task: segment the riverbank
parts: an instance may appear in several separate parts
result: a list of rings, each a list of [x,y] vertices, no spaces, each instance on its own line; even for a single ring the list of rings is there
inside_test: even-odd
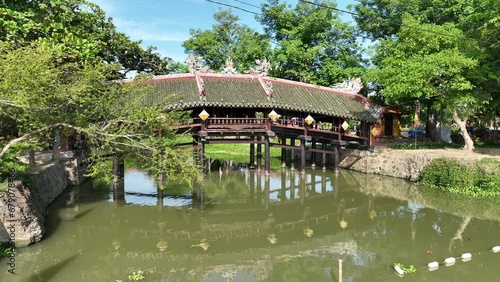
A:
[[[36,155],[35,165],[29,168],[27,172],[34,187],[28,187],[22,184],[14,172],[9,177],[9,185],[14,187],[0,192],[0,219],[2,224],[0,224],[0,243],[5,244],[10,242],[14,243],[16,247],[22,247],[40,241],[46,232],[46,224],[45,219],[49,205],[70,185],[79,185],[85,180],[84,173],[86,166],[83,162],[83,157],[72,151],[65,151],[53,156],[52,153],[41,153]],[[28,158],[21,158],[21,161],[28,162]]]
[[[418,181],[421,173],[425,166],[434,160],[440,158],[449,158],[456,159],[462,162],[470,162],[479,160],[485,158],[495,158],[500,160],[500,149],[493,148],[489,149],[481,149],[473,151],[467,151],[460,149],[430,149],[408,150],[392,149],[384,147],[376,147],[374,152],[349,149],[342,150],[341,161],[341,167],[345,169],[349,169],[365,173],[376,174],[400,178],[412,181]]]

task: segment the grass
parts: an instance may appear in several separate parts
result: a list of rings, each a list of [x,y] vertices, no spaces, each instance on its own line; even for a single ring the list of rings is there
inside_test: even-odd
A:
[[[464,145],[460,144],[440,142],[417,142],[416,149],[462,149]],[[500,141],[495,142],[491,141],[482,141],[478,142],[475,142],[474,145],[475,148],[500,148]],[[415,145],[412,141],[411,143],[403,143],[393,144],[388,147],[396,149],[415,149]]]
[[[229,160],[234,161],[240,163],[249,163],[250,150],[250,146],[247,144],[207,144],[205,147],[205,156],[208,158],[223,160]],[[273,170],[281,168],[281,148],[276,148],[270,147],[270,155],[271,169]],[[265,146],[262,146],[262,154],[263,156],[262,165],[264,165]],[[255,149],[255,157],[257,157],[257,146]]]

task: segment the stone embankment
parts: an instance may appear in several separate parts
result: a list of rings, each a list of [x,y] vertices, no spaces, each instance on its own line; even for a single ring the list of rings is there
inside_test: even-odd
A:
[[[36,164],[29,168],[30,178],[36,187],[26,187],[22,185],[15,175],[11,175],[16,187],[0,192],[0,243],[7,243],[11,237],[16,246],[25,246],[41,240],[44,235],[46,230],[45,221],[48,206],[53,201],[70,185],[77,185],[84,181],[83,173],[86,167],[82,163],[82,156],[76,156],[72,151],[68,151],[49,158],[44,154],[36,155]]]
[[[496,149],[492,149],[488,150],[471,152],[457,149],[432,149],[410,150],[397,150],[384,147],[377,147],[374,152],[348,149],[342,150],[341,160],[341,167],[361,172],[395,177],[405,179],[411,181],[418,181],[423,168],[432,161],[438,158],[454,158],[463,161],[472,161],[487,157],[500,158],[500,150]]]

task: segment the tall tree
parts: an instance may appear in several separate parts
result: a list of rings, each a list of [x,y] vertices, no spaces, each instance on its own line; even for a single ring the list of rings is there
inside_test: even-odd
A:
[[[500,114],[500,95],[498,90],[500,85],[500,66],[498,36],[499,38],[498,28],[500,24],[500,8],[496,0],[473,1],[455,0],[412,0],[408,1],[396,0],[361,0],[354,7],[357,14],[355,18],[361,31],[368,37],[374,40],[382,40],[397,37],[401,28],[412,28],[423,34],[431,33],[441,38],[441,34],[432,33],[432,25],[452,24],[462,31],[462,42],[471,48],[466,52],[467,56],[477,61],[477,66],[466,74],[467,78],[474,86],[475,95],[483,97],[491,97],[486,101],[473,107],[477,112],[469,114],[488,119],[493,119]],[[419,26],[408,26],[408,23],[403,22],[403,16],[406,12],[423,24],[429,24],[430,30]],[[427,123],[428,131],[435,132],[432,113],[439,111],[438,105],[432,105],[432,101],[428,101],[430,113]],[[374,61],[375,66],[378,62],[385,54],[380,53]]]
[[[446,110],[452,115],[454,120],[460,127],[465,140],[467,149],[473,149],[473,143],[466,130],[465,123],[470,116],[483,102],[488,101],[489,96],[475,90],[470,77],[479,63],[470,54],[474,46],[470,46],[463,42],[463,33],[451,23],[440,25],[422,24],[407,13],[403,18],[404,24],[394,38],[390,38],[380,41],[377,52],[377,67],[370,72],[372,80],[382,86],[381,94],[390,102],[395,103],[412,99],[418,99],[425,105],[437,105]],[[423,33],[419,31],[423,29],[430,31]]]
[[[115,152],[139,160],[149,169],[170,179],[192,180],[198,173],[195,162],[185,160],[192,160],[192,151],[174,148],[177,138],[169,129],[168,123],[176,113],[163,113],[162,105],[151,105],[144,103],[153,90],[147,83],[108,83],[105,78],[117,67],[99,61],[94,63],[58,62],[58,51],[44,46],[31,46],[12,49],[4,45],[0,47],[0,120],[0,124],[10,125],[11,131],[0,131],[0,167],[21,169],[16,158],[18,153],[29,148],[51,149],[53,130],[58,129],[66,136],[79,132],[85,135],[91,150],[90,158],[92,175],[110,176],[111,172],[105,169],[106,159],[100,156]],[[158,129],[162,129],[164,134],[160,135],[153,133]]]
[[[0,3],[0,41],[4,41],[18,47],[27,46],[33,42],[40,45],[53,46],[57,53],[59,61],[86,61],[93,62],[97,60],[103,60],[107,63],[117,64],[121,65],[120,76],[125,76],[128,72],[133,71],[157,74],[164,74],[169,72],[170,58],[160,56],[154,47],[143,49],[140,45],[141,41],[132,41],[124,34],[117,31],[115,26],[110,18],[106,18],[105,12],[96,5],[85,0],[41,0],[27,1],[7,0]]]
[[[278,44],[273,51],[273,67],[272,75],[288,79],[328,86],[342,81],[353,76],[360,76],[364,71],[361,49],[357,41],[354,27],[342,22],[334,9],[336,6],[334,2],[326,0],[299,1],[294,8],[278,0],[268,0],[266,4],[262,4],[262,16],[258,17],[266,33]]]
[[[215,70],[220,70],[224,68],[226,60],[229,58],[233,61],[235,69],[240,72],[247,70],[255,66],[255,60],[268,57],[270,50],[269,40],[263,35],[258,33],[249,27],[239,23],[239,18],[230,10],[220,10],[213,15],[216,23],[211,30],[191,29],[190,32],[191,38],[185,41],[182,45],[187,53],[203,57],[205,62],[210,69]]]

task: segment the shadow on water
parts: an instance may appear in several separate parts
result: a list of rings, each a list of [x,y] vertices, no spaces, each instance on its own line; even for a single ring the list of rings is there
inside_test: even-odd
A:
[[[96,202],[104,201],[108,199],[111,190],[104,187],[94,187],[92,181],[88,180],[79,186],[69,187],[52,202],[49,207],[48,212],[46,225],[47,229],[45,236],[42,240],[46,240],[56,233],[58,228],[63,221],[75,221],[87,215],[96,208],[95,206],[84,210],[85,211],[80,211],[81,206]]]
[[[57,273],[61,272],[60,271],[74,260],[75,260],[78,255],[76,254],[66,259],[61,262],[47,268],[41,271],[37,274],[32,274],[26,281],[30,282],[51,281]]]

